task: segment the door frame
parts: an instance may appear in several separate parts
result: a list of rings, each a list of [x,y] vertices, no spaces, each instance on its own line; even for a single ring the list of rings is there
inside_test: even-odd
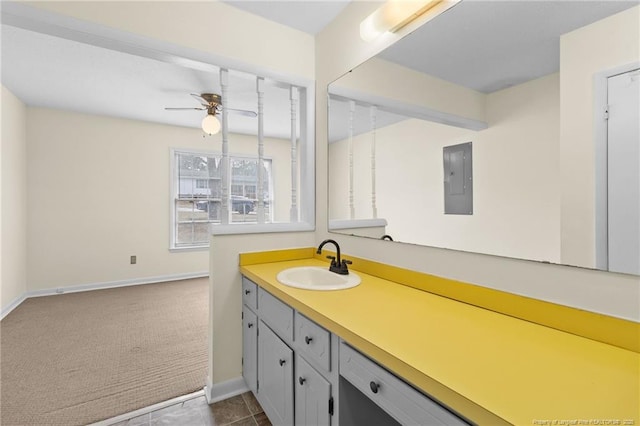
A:
[[[636,70],[640,68],[640,62],[637,61],[605,70],[594,74],[593,99],[593,125],[595,169],[595,230],[596,268],[602,270],[608,270],[609,265],[608,252],[608,127],[608,120],[604,118],[608,107],[608,78]]]

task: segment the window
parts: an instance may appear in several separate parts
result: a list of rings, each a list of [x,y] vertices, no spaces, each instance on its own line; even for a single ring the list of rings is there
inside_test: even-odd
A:
[[[232,234],[313,231],[315,222],[314,141],[313,112],[314,82],[293,78],[287,81],[260,73],[220,68],[208,77],[220,87],[219,98],[229,100],[219,103],[216,113],[222,125],[219,133],[180,143],[197,143],[196,149],[176,148],[171,151],[170,250],[208,248],[210,234]]]
[[[221,168],[222,158],[221,154],[174,151],[173,166],[174,186],[173,197],[173,248],[198,247],[206,247],[209,243],[209,224],[221,224],[223,211],[222,206],[222,189]],[[258,183],[258,159],[252,158],[230,155],[231,181],[228,203],[230,224],[257,223],[258,200],[256,196]],[[274,201],[272,189],[271,159],[263,159],[264,212],[265,222],[273,222],[271,207]]]

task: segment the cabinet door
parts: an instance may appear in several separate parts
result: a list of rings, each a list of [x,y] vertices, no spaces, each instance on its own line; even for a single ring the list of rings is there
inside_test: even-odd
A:
[[[259,323],[258,346],[258,387],[259,401],[273,424],[280,425],[293,425],[294,406],[293,385],[293,351],[267,326],[260,319]]]
[[[255,393],[257,393],[257,361],[258,350],[257,341],[258,336],[257,332],[258,328],[257,316],[245,305],[243,305],[243,377],[249,389]]]
[[[306,425],[311,426],[330,425],[332,407],[330,407],[331,389],[330,383],[323,377],[301,357],[297,355],[296,362],[296,367],[295,418],[295,424],[301,426]]]

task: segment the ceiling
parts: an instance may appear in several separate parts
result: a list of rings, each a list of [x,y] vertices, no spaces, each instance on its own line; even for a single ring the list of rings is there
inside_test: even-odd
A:
[[[219,71],[215,66],[205,70],[191,68],[58,37],[3,24],[1,28],[2,84],[29,106],[61,109],[83,113],[125,118],[188,127],[199,128],[206,111],[164,111],[165,107],[197,107],[201,106],[189,93],[220,93]],[[225,1],[230,5],[310,34],[316,34],[345,7],[351,0],[334,1]],[[264,136],[289,138],[291,125],[289,90],[267,79],[264,100]],[[230,71],[226,107],[257,111],[256,81],[254,76],[246,73]],[[229,130],[234,133],[257,134],[257,119],[230,113],[228,121]]]
[[[218,69],[201,70],[39,33],[2,24],[2,83],[28,105],[198,128],[204,115],[202,111],[165,111],[163,107],[199,107],[189,93],[220,92]],[[623,9],[636,5],[638,1],[494,1],[465,0],[383,52],[382,58],[485,92],[514,84],[523,79],[557,70],[558,35]],[[311,34],[317,33],[348,4],[349,0],[334,1],[227,1],[230,5]],[[265,136],[290,137],[289,90],[269,84],[265,94]],[[238,72],[231,72],[227,107],[256,111],[255,76]],[[232,133],[256,134],[257,119],[230,114],[228,125]],[[378,120],[380,126],[402,119],[380,113]],[[368,112],[357,113],[366,120],[356,127],[367,130]],[[339,105],[331,111],[346,122]],[[517,37],[505,36],[507,30],[513,32],[515,25]],[[332,114],[331,122],[339,122]],[[342,137],[333,135],[331,141]]]
[[[201,106],[189,93],[220,93],[219,73],[215,71],[204,71],[133,55],[5,25],[2,25],[2,82],[8,89],[29,106],[63,109],[83,113],[125,118],[181,126],[198,128],[207,111],[165,111],[165,107],[197,107]],[[265,92],[265,136],[288,138],[290,134],[289,93],[287,89],[267,84]],[[230,71],[227,107],[255,111],[257,107],[256,81],[253,75]],[[237,133],[256,134],[257,119],[230,113],[228,123],[230,131]]]
[[[264,0],[260,1],[240,0],[223,0],[225,3],[248,12],[313,35],[317,34],[343,10],[352,0],[334,0],[314,1],[300,0],[276,1]]]
[[[381,52],[377,57],[483,93],[490,93],[559,71],[560,41],[561,35],[636,5],[639,1],[591,0],[536,0],[464,0]],[[372,130],[368,107],[357,104],[353,122],[349,122],[349,106],[343,99],[331,99],[329,143],[347,139],[351,127],[354,135]],[[405,115],[392,114],[388,108],[377,112],[377,128],[410,118]]]
[[[558,71],[560,54],[560,36],[564,34],[639,4],[638,0],[562,0],[515,0],[503,1],[481,0],[464,0],[382,52],[378,57],[486,94]]]

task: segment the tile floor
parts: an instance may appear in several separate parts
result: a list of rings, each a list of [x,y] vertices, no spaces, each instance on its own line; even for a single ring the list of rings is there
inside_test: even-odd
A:
[[[225,425],[234,426],[272,426],[260,405],[251,392],[247,392],[216,403],[208,405],[204,396],[198,397],[148,413],[144,415],[117,423],[111,426],[153,426],[160,425],[183,426],[221,426]]]

